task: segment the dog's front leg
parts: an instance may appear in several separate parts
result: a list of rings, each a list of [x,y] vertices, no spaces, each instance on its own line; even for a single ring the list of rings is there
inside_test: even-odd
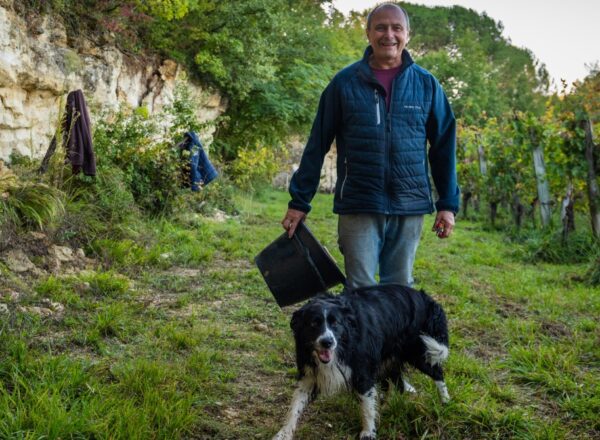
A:
[[[273,440],[292,440],[294,432],[297,426],[298,421],[307,404],[311,401],[314,385],[313,381],[307,378],[303,378],[298,384],[293,396],[291,406],[288,412],[285,424],[277,434],[273,438]]]
[[[362,426],[362,430],[360,434],[360,440],[376,440],[376,421],[378,413],[377,408],[377,392],[374,386],[365,393],[359,395],[361,403]]]

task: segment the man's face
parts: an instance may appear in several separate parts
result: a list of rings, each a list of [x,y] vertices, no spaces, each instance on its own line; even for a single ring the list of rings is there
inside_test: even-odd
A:
[[[408,40],[408,31],[405,17],[401,10],[394,8],[383,8],[372,15],[370,29],[367,30],[367,34],[368,40],[373,49],[375,60],[382,63],[387,64],[395,60],[400,62],[402,52],[405,47]]]

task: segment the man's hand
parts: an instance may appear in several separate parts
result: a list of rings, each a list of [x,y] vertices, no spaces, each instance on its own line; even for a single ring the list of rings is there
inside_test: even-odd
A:
[[[305,220],[307,214],[301,211],[289,208],[281,223],[284,229],[288,230],[288,236],[290,239],[293,235],[299,223]]]
[[[439,211],[436,216],[432,231],[436,232],[437,236],[442,239],[450,236],[454,227],[455,223],[454,217],[454,213],[450,211]]]

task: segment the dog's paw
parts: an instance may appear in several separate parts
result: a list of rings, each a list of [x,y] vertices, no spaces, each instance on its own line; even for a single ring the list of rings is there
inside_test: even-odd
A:
[[[405,380],[403,380],[403,391],[411,394],[417,394],[417,390],[408,382]]]
[[[369,431],[361,431],[359,439],[362,440],[376,440],[376,436],[375,432]]]

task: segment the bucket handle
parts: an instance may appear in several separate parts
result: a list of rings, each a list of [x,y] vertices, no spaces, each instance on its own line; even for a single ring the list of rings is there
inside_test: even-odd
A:
[[[320,283],[324,291],[328,290],[326,284],[322,277],[320,272],[313,260],[310,254],[308,247],[304,245],[304,244],[296,232],[293,236],[297,245],[306,258],[306,260],[309,264],[309,265],[317,276],[318,280]]]

